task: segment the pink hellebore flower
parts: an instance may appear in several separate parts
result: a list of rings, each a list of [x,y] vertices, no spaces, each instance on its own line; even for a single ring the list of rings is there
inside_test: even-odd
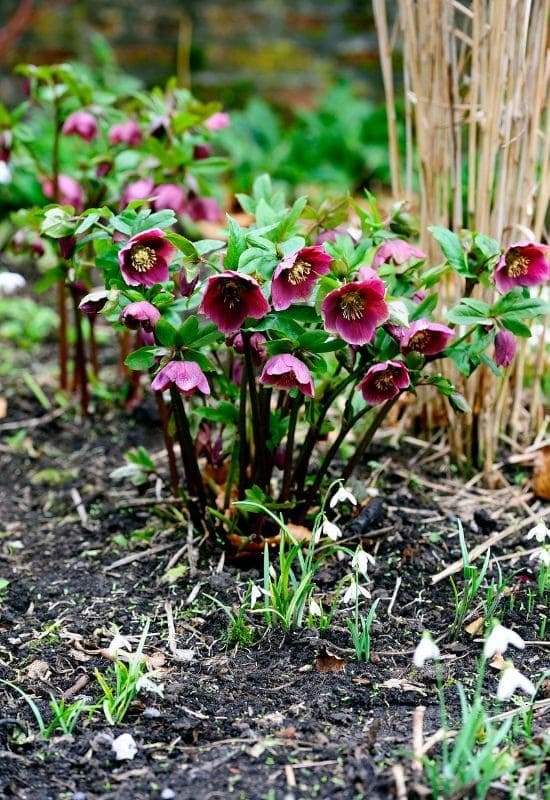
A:
[[[322,314],[325,326],[328,331],[337,333],[347,343],[355,345],[362,345],[371,341],[375,333],[375,329],[389,318],[389,309],[384,300],[385,290],[384,283],[374,274],[361,281],[349,283],[330,292],[324,299],[322,305]]]
[[[130,202],[147,199],[153,195],[154,189],[154,183],[152,179],[148,178],[144,178],[128,184],[124,189],[121,196],[120,208],[122,209],[126,207]]]
[[[201,197],[194,197],[189,199],[185,210],[189,217],[194,221],[205,221],[215,223],[223,221],[224,217],[224,213],[218,204],[213,198]]]
[[[98,133],[98,128],[97,121],[94,115],[86,111],[77,111],[69,115],[65,121],[62,128],[62,134],[67,135],[74,134],[89,142],[96,138]]]
[[[109,298],[109,294],[107,290],[103,289],[95,290],[86,295],[79,303],[79,309],[84,313],[93,317],[103,309]]]
[[[503,293],[507,292],[518,286],[535,286],[545,282],[550,276],[550,264],[547,256],[550,251],[550,246],[526,241],[512,244],[505,250],[496,267],[494,275],[496,285],[499,291]]]
[[[210,388],[205,375],[197,363],[190,361],[171,361],[159,371],[153,380],[151,385],[152,391],[163,391],[170,386],[174,385],[180,393],[187,397],[195,394],[197,390],[207,395],[210,394]]]
[[[223,129],[231,125],[230,117],[227,113],[221,112],[216,112],[205,120],[204,124],[207,129],[211,131],[217,131]]]
[[[211,156],[212,152],[212,147],[207,144],[195,144],[193,150],[193,160],[202,160],[207,158]]]
[[[423,260],[427,258],[426,254],[417,248],[400,239],[391,239],[382,243],[378,248],[373,259],[372,266],[375,269],[385,263],[391,263],[396,265],[400,265],[410,260]]]
[[[355,244],[358,240],[354,234],[355,232],[343,226],[338,226],[335,228],[326,230],[319,234],[315,242],[315,245],[321,245],[326,241],[335,242],[337,236],[348,236]]]
[[[260,383],[271,386],[283,389],[289,389],[296,388],[306,396],[313,397],[314,393],[313,381],[309,370],[305,364],[299,359],[289,354],[279,354],[268,359],[259,378]]]
[[[109,143],[113,145],[120,144],[125,144],[134,147],[138,147],[141,143],[142,138],[141,131],[137,123],[132,118],[125,121],[126,122],[114,124],[109,131],[108,136]]]
[[[119,252],[118,258],[122,276],[127,284],[133,286],[140,285],[151,286],[169,279],[168,263],[176,250],[165,237],[164,232],[157,228],[153,229],[139,233],[130,239]]]
[[[184,189],[176,184],[161,184],[156,187],[154,191],[155,198],[154,205],[156,210],[171,209],[178,215],[183,214],[186,209],[186,193]]]
[[[274,308],[279,311],[289,308],[294,302],[308,300],[320,276],[328,273],[332,258],[319,246],[312,246],[303,248],[291,254],[278,264],[275,270],[271,286],[271,294]]]
[[[83,210],[84,202],[84,193],[82,188],[78,182],[71,177],[63,174],[58,175],[58,197],[60,205],[67,205],[72,206],[78,214]],[[54,186],[53,181],[48,179],[43,182],[42,186],[45,196],[55,200]]]
[[[249,316],[259,320],[269,312],[270,307],[263,295],[257,281],[251,277],[228,269],[220,274],[212,276],[208,279],[206,290],[201,303],[199,309],[205,316],[214,322],[223,333],[228,334],[235,333]]]
[[[141,328],[147,332],[151,332],[160,318],[161,314],[155,306],[145,300],[129,303],[122,311],[118,321],[127,327],[134,330]]]
[[[252,334],[249,339],[250,348],[253,362],[257,367],[262,363],[267,353],[267,351],[264,345],[267,340],[265,336],[258,332]],[[242,333],[238,332],[231,337],[229,337],[226,343],[234,348],[234,349],[238,354],[243,355],[245,351],[243,337]]]
[[[364,377],[356,387],[362,391],[364,399],[371,405],[376,405],[393,398],[402,390],[407,388],[410,384],[410,378],[406,367],[402,362],[390,361],[378,363],[371,366]]]
[[[502,329],[498,331],[495,337],[494,344],[494,360],[498,367],[508,367],[512,363],[516,349],[516,344],[515,337],[510,331]]]
[[[402,329],[398,337],[402,352],[406,354],[412,351],[420,353],[427,356],[437,355],[445,349],[449,340],[453,336],[453,331],[447,326],[424,319],[420,319],[411,323],[410,328]]]
[[[199,277],[198,272],[190,281],[187,277],[185,269],[182,269],[179,274],[177,281],[179,285],[180,292],[181,296],[187,298],[191,297],[197,285]]]

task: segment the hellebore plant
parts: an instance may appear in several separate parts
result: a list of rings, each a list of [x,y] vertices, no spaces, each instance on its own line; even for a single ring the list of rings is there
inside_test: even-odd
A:
[[[517,281],[491,306],[471,297],[474,286],[499,281],[494,270],[502,261],[498,242],[473,233],[462,240],[442,228],[431,229],[441,246],[445,260],[428,270],[423,253],[391,233],[391,219],[383,221],[371,196],[368,210],[358,209],[362,235],[333,234],[317,244],[322,234],[345,225],[350,209],[345,197],[315,210],[301,197],[289,209],[266,175],[254,183],[252,195],[239,195],[241,206],[254,220],[246,229],[228,217],[226,240],[191,241],[173,228],[177,218],[172,210],[153,211],[133,203],[120,213],[103,206],[73,220],[78,244],[85,224],[85,239],[93,243],[95,266],[102,272],[105,288],[103,314],[115,324],[136,331],[136,350],[125,359],[128,368],[150,372],[169,448],[173,435],[180,446],[190,511],[196,527],[217,530],[228,536],[256,533],[260,538],[270,535],[271,519],[252,520],[242,503],[236,511],[233,500],[250,500],[284,513],[286,519],[302,523],[316,503],[350,435],[354,435],[354,449],[336,477],[347,480],[360,461],[387,414],[405,393],[415,394],[419,385],[433,386],[457,411],[469,412],[465,400],[441,372],[440,361],[450,357],[467,376],[481,363],[500,370],[488,353],[494,344],[501,363],[499,332],[528,336],[525,320],[545,313],[546,305]],[[443,275],[454,270],[464,277],[465,295],[455,307],[441,309],[443,321],[431,319],[438,304],[437,284]],[[178,475],[173,450],[170,460],[173,489]],[[97,298],[90,294],[80,305],[97,309]],[[544,273],[537,261],[537,277]]]

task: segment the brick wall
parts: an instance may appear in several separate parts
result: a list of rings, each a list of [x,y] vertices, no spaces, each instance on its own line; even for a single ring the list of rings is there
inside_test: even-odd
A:
[[[376,41],[371,4],[365,0],[159,0],[35,0],[32,15],[23,33],[0,57],[0,90],[7,101],[14,99],[14,83],[9,77],[11,67],[18,62],[51,63],[74,58],[86,60],[89,55],[89,33],[94,30],[103,34],[114,49],[121,65],[150,84],[162,82],[178,69],[184,80],[190,63],[193,90],[201,97],[220,97],[228,105],[238,104],[251,93],[258,92],[276,101],[294,104],[309,104],[317,92],[338,75],[349,75],[364,84],[366,94],[382,99]],[[0,0],[0,25],[4,25],[16,7],[20,7],[20,0]]]

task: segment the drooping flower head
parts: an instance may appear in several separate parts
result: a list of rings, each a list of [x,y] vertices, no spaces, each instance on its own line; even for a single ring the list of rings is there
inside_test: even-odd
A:
[[[409,328],[402,329],[399,338],[401,349],[404,354],[414,351],[426,355],[437,355],[445,349],[449,340],[453,336],[453,331],[448,327],[439,323],[432,322],[426,319],[421,319],[411,323]]]
[[[373,406],[391,399],[395,397],[402,390],[406,389],[410,384],[410,379],[408,371],[405,365],[401,362],[391,360],[375,364],[370,367],[366,374],[360,382],[357,387],[361,391],[366,402]]]
[[[138,147],[141,143],[142,138],[141,131],[136,121],[132,119],[129,119],[125,121],[126,122],[114,124],[109,131],[108,136],[109,143],[113,145],[120,144],[125,144],[134,147]]]
[[[257,366],[259,366],[265,358],[267,353],[265,346],[266,338],[263,334],[256,332],[249,337],[249,342],[253,363]],[[245,351],[243,335],[239,332],[227,340],[227,343],[234,348],[237,353],[243,355]]]
[[[205,375],[197,363],[190,361],[169,361],[157,374],[153,380],[151,386],[153,391],[165,391],[169,386],[174,385],[181,394],[187,397],[192,395],[199,391],[206,395],[210,394],[210,388]]]
[[[192,278],[190,280],[187,276],[186,270],[182,269],[179,273],[177,281],[182,296],[187,298],[191,297],[197,285],[199,277],[198,273]]]
[[[128,285],[141,285],[150,286],[169,279],[168,263],[176,250],[165,237],[164,232],[157,228],[153,229],[139,233],[132,237],[119,252],[118,257],[120,267],[123,278]]]
[[[389,318],[389,308],[384,300],[385,290],[384,283],[374,274],[356,282],[352,282],[330,292],[324,299],[322,305],[322,314],[325,326],[328,331],[336,333],[347,343],[355,345],[362,345],[372,341],[376,328]]]
[[[153,195],[154,183],[152,179],[148,178],[144,178],[130,183],[123,190],[121,197],[120,208],[122,209],[126,207],[130,202],[147,199]]]
[[[508,367],[512,363],[516,349],[516,343],[515,336],[508,330],[502,329],[497,332],[494,342],[494,360],[498,367]]]
[[[212,152],[212,148],[210,145],[202,143],[202,144],[194,144],[193,153],[193,160],[202,160],[207,158],[211,156]]]
[[[98,289],[87,294],[79,303],[79,309],[86,314],[93,317],[101,311],[105,306],[109,299],[109,291],[105,289]]]
[[[216,201],[213,198],[196,196],[189,199],[186,205],[185,211],[192,220],[197,222],[202,221],[215,223],[223,221],[224,217],[224,213]]]
[[[61,205],[70,205],[79,213],[83,210],[84,202],[84,193],[82,188],[78,182],[68,175],[60,174],[58,177],[58,200]],[[45,196],[55,200],[54,182],[48,179],[43,181],[42,188]]]
[[[276,310],[288,309],[293,302],[308,300],[319,277],[327,273],[332,259],[320,246],[312,246],[303,248],[291,254],[278,264],[274,273],[271,288],[271,293],[273,305]]]
[[[335,242],[337,236],[348,236],[355,243],[357,243],[361,237],[361,233],[358,229],[346,227],[342,225],[332,229],[325,230],[319,234],[315,242],[315,245],[321,245],[326,241]]]
[[[259,319],[263,318],[270,310],[270,306],[262,293],[258,283],[253,277],[228,270],[217,275],[211,276],[208,280],[206,290],[200,305],[200,311],[216,325],[224,334],[231,334],[237,331],[248,317]]]
[[[418,668],[423,668],[427,660],[439,660],[441,656],[439,648],[427,631],[425,631],[415,649],[413,656],[413,663]]]
[[[227,127],[231,124],[230,116],[224,112],[216,112],[209,117],[205,120],[204,124],[207,129],[211,131],[215,131],[223,129]]]
[[[512,244],[505,250],[496,267],[494,275],[496,285],[499,291],[503,293],[511,290],[517,286],[536,286],[548,280],[550,276],[550,264],[548,260],[548,254],[550,250],[550,246],[532,242],[525,241]]]
[[[182,187],[176,184],[160,184],[153,190],[155,195],[154,204],[156,210],[171,209],[178,215],[183,214],[186,209],[186,192]]]
[[[68,116],[62,128],[63,135],[76,135],[89,142],[96,138],[98,133],[98,127],[96,118],[92,113],[83,110],[74,112]]]
[[[132,330],[136,330],[141,327],[147,332],[151,332],[160,318],[161,314],[156,307],[146,300],[129,303],[122,311],[119,318],[119,322]]]
[[[484,657],[488,659],[492,657],[497,653],[503,654],[510,644],[519,649],[525,649],[525,641],[514,631],[505,627],[500,624],[496,624],[487,638],[484,647]]]
[[[536,692],[536,687],[530,679],[514,667],[511,662],[508,661],[502,672],[497,689],[497,699],[501,701],[509,699],[519,690],[530,696],[534,696]]]
[[[373,259],[372,266],[375,269],[385,263],[391,263],[399,266],[409,260],[424,260],[428,256],[422,251],[401,239],[391,239],[382,243],[378,248]]]
[[[279,354],[273,356],[267,360],[259,380],[262,384],[284,389],[288,389],[297,388],[303,394],[307,396],[313,397],[314,393],[313,381],[308,367],[299,359],[289,354]]]

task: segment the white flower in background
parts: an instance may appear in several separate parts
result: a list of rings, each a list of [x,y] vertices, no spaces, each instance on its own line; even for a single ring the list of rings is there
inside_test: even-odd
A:
[[[544,543],[547,538],[550,538],[550,530],[542,520],[537,525],[530,529],[526,535],[526,539],[536,539],[540,543]]]
[[[253,583],[251,590],[250,601],[250,605],[252,609],[263,594],[263,590],[259,587]]]
[[[543,548],[538,548],[529,556],[529,560],[535,559],[541,563],[546,567],[550,566],[550,550]]]
[[[118,654],[120,650],[125,650],[131,653],[132,649],[131,643],[123,636],[117,633],[113,638],[105,652],[106,657],[115,658]]]
[[[356,601],[361,595],[369,600],[371,598],[371,594],[366,588],[362,586],[352,578],[350,585],[344,594],[342,598],[342,602],[347,605]]]
[[[138,750],[137,744],[131,734],[127,733],[123,733],[113,740],[112,744],[112,748],[115,752],[116,760],[132,760],[135,756]]]
[[[321,530],[323,534],[329,538],[333,541],[335,541],[342,536],[342,532],[340,528],[335,524],[326,519],[323,522]]]
[[[11,295],[13,294],[23,287],[24,287],[26,282],[24,277],[18,273],[14,272],[6,272],[0,272],[0,294]]]
[[[422,668],[428,660],[440,660],[440,650],[436,643],[434,642],[429,633],[425,632],[424,633],[415,650],[413,656],[413,663],[418,668]]]
[[[8,164],[0,159],[0,184],[6,185],[12,182],[12,175],[11,170]]]
[[[519,649],[524,649],[525,643],[523,639],[515,632],[499,624],[497,624],[492,630],[485,643],[484,650],[484,658],[491,658],[497,653],[503,654],[510,644]]]
[[[343,487],[339,487],[335,494],[332,497],[329,504],[330,508],[334,508],[338,503],[348,502],[353,505],[357,505],[357,500],[353,493],[347,489]]]
[[[321,606],[313,599],[311,599],[309,605],[309,614],[312,616],[323,617],[323,612]]]
[[[518,689],[531,696],[535,695],[536,689],[531,680],[524,675],[509,662],[509,665],[505,667],[500,678],[497,690],[497,698],[501,701],[509,699]]]
[[[369,564],[373,565],[375,564],[375,560],[373,556],[365,551],[361,548],[357,548],[352,560],[352,567],[366,577],[367,575]]]

